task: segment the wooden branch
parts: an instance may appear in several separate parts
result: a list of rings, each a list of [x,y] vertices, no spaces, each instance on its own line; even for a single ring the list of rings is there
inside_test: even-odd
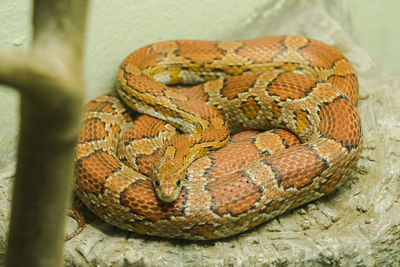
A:
[[[34,25],[34,37],[32,50],[27,53],[12,49],[0,49],[0,82],[14,87],[21,92],[21,125],[20,129],[17,168],[13,191],[11,217],[6,258],[6,266],[63,266],[62,252],[64,239],[65,216],[70,197],[73,174],[73,159],[75,143],[79,129],[84,90],[82,74],[82,56],[87,0],[35,0],[33,21]]]
[[[0,83],[6,84],[17,88],[21,88],[27,82],[22,80],[23,77],[26,77],[26,75],[20,75],[26,72],[31,72],[28,70],[33,68],[32,62],[30,59],[30,55],[23,52],[19,50],[10,48],[2,48],[0,51]]]

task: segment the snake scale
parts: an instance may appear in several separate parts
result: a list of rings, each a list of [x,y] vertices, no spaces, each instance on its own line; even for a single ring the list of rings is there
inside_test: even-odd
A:
[[[274,36],[249,40],[220,42],[187,40],[162,42],[146,46],[132,53],[122,62],[118,71],[117,91],[98,97],[85,106],[83,125],[76,148],[75,181],[78,196],[94,213],[112,225],[141,234],[182,239],[217,239],[241,233],[296,207],[331,193],[343,183],[355,167],[362,145],[361,125],[356,106],[358,95],[358,83],[354,69],[345,57],[335,49],[319,41],[299,36]]]

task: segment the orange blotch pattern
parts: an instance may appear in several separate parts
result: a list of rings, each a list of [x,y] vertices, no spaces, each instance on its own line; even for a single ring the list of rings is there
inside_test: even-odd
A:
[[[77,161],[75,169],[76,182],[79,188],[89,193],[100,193],[103,188],[105,182],[108,177],[112,174],[120,169],[120,166],[117,158],[105,152],[101,151],[96,151],[88,156]]]
[[[295,99],[299,99],[304,97],[308,95],[312,91],[312,87],[315,85],[315,81],[313,78],[300,74],[283,72],[275,79],[269,84],[267,89],[270,94],[279,96],[280,100]]]
[[[281,129],[277,129],[273,131],[275,134],[279,135],[282,140],[283,145],[287,148],[291,146],[299,145],[300,143],[299,138],[298,140],[297,136],[286,130]]]
[[[100,119],[96,118],[90,118],[92,119],[87,119],[84,123],[81,130],[81,134],[80,134],[78,139],[78,143],[83,143],[98,140],[105,139],[103,138],[107,137],[107,132],[104,124]]]
[[[230,77],[225,80],[223,88],[221,90],[221,94],[229,100],[231,100],[238,96],[239,94],[248,90],[253,86],[257,79],[259,75],[257,74],[246,74],[248,75]]]
[[[299,189],[310,184],[317,175],[321,174],[323,170],[327,168],[326,163],[316,155],[312,151],[308,146],[299,146],[286,150],[281,153],[272,155],[265,160],[266,163],[271,166],[275,174],[278,185],[285,188],[293,187]]]
[[[98,102],[96,101],[91,101],[84,107],[84,111],[95,111],[109,113],[115,114],[115,111],[111,103],[107,101]],[[112,95],[111,93],[110,95]]]
[[[130,73],[126,73],[125,72],[124,77],[126,80],[127,86],[131,88],[136,91],[140,92],[144,94],[150,94],[157,97],[163,97],[162,93],[165,88],[166,88],[163,84],[159,83],[156,82],[149,77],[147,76],[141,75],[141,76],[129,74]],[[119,88],[122,90],[126,90],[125,88],[121,87]],[[128,93],[129,96],[129,92],[125,92]]]
[[[259,63],[272,61],[276,55],[279,55],[285,48],[283,41],[285,37],[281,36],[274,36],[270,37],[263,38],[243,41],[245,45],[237,50],[237,54],[243,57],[250,59],[252,62]]]
[[[214,60],[222,57],[223,55],[222,51],[215,46],[218,45],[214,42],[210,42],[204,41],[203,42],[187,40],[177,41],[179,48],[177,54],[178,55],[191,60],[194,63],[198,65],[202,65],[210,62]]]
[[[212,201],[213,203],[211,209],[216,215],[222,216],[225,214],[230,214],[234,216],[240,215],[241,213],[246,212],[257,202],[258,202],[262,192],[260,188],[255,184],[251,182],[247,176],[237,173],[234,178],[230,176],[221,178],[217,181],[209,183],[206,187],[206,190],[210,190],[210,194],[212,197]]]
[[[343,146],[349,147],[356,146],[360,143],[361,133],[360,120],[357,112],[356,107],[351,104],[350,101],[343,97],[344,98],[338,98],[331,102],[324,104],[321,108],[319,114],[321,118],[321,121],[318,128],[321,134],[327,137],[336,140],[337,142],[341,142]]]
[[[161,202],[156,196],[154,192],[153,186],[151,182],[147,180],[142,180],[136,182],[132,184],[122,192],[120,194],[120,200],[122,204],[130,209],[132,213],[138,214],[143,216],[155,222],[161,219],[168,218],[172,216],[184,215],[185,203],[184,193],[185,189],[183,188],[181,193],[177,200],[171,203]]]
[[[309,61],[310,64],[316,67],[319,67],[327,69],[332,67],[332,63],[339,60],[343,58],[343,55],[338,51],[332,47],[325,44],[319,41],[310,39],[310,42],[305,46],[299,49],[304,58]]]
[[[123,135],[120,141],[127,141],[135,139],[148,138],[156,137],[160,132],[169,130],[166,127],[166,122],[163,121],[151,116],[146,115],[142,115],[137,118],[129,128],[125,130]]]
[[[350,100],[352,100],[353,104],[356,104],[358,100],[358,92],[357,94],[358,84],[357,77],[353,74],[348,74],[344,76],[334,75],[333,75],[328,78],[327,81],[332,84],[336,87],[340,89]]]

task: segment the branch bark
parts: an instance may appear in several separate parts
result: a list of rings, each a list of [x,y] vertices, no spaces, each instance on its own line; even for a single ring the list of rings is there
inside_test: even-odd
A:
[[[13,192],[13,199],[6,257],[6,266],[63,266],[63,252],[65,217],[70,197],[73,173],[73,162],[74,148],[79,128],[84,89],[82,73],[82,56],[87,0],[35,0],[33,17],[34,31],[33,46],[29,52],[6,48],[0,49],[0,82],[14,87],[21,92],[21,122],[19,138],[18,160]]]

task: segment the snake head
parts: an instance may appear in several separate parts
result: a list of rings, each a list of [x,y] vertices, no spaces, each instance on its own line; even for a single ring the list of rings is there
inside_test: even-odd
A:
[[[163,179],[155,178],[157,179],[153,179],[153,183],[155,190],[156,193],[159,199],[165,202],[171,202],[175,201],[178,197],[180,193],[182,186],[183,183],[181,179]]]
[[[155,160],[152,167],[152,175],[153,184],[156,194],[161,201],[167,202],[171,202],[175,201],[178,197],[180,193],[186,174],[186,166],[183,166],[179,158],[176,157],[176,150],[174,146],[168,146],[162,154],[159,160]]]

